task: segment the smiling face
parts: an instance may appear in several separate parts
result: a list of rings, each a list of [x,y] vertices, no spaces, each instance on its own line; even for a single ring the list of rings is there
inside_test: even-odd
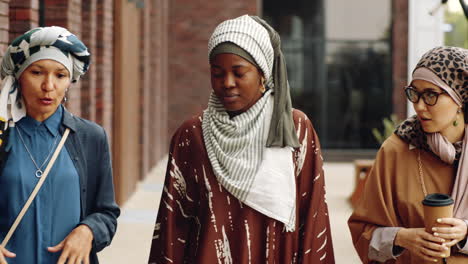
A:
[[[261,98],[262,94],[261,90],[262,86],[262,74],[260,70],[248,61],[237,55],[228,53],[223,53],[215,56],[213,60],[210,62],[211,74],[211,83],[215,94],[226,109],[231,115],[236,115],[245,112]]]
[[[444,93],[442,89],[432,83],[422,80],[414,80],[411,85],[420,93],[427,91],[432,91],[440,94],[436,104],[431,106],[425,104],[422,98],[416,103],[412,103],[424,131],[428,133],[432,133],[439,132],[450,140],[451,139],[455,139],[455,141],[450,141],[455,142],[460,135],[460,129],[463,129],[463,125],[454,126],[453,122],[457,119],[459,123],[464,123],[462,113],[457,113],[458,109],[460,108],[448,94]]]
[[[70,75],[67,69],[60,63],[53,60],[46,59],[34,62],[20,75],[19,82],[22,96],[25,102],[27,115],[41,122],[45,120],[55,112],[65,96],[65,92],[70,85]]]

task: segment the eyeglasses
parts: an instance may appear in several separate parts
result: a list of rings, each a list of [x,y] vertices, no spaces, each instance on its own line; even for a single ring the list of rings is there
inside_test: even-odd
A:
[[[425,91],[421,93],[418,92],[415,88],[411,86],[407,86],[405,89],[405,93],[409,101],[413,103],[418,103],[421,96],[423,100],[426,105],[433,106],[437,103],[438,97],[442,94],[448,93],[445,91],[439,93],[432,91]]]

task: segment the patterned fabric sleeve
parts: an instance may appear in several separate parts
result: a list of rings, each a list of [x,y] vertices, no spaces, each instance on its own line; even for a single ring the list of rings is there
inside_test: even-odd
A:
[[[306,135],[299,135],[300,143],[301,147],[297,159],[297,170],[299,190],[298,194],[300,203],[299,220],[300,244],[299,255],[299,263],[334,263],[334,257],[328,211],[325,196],[325,184],[323,167],[323,159],[321,153],[319,139],[309,119],[304,115],[304,120],[299,120],[299,126],[305,126],[302,132]]]
[[[193,199],[189,195],[187,191],[187,184],[186,180],[187,174],[186,163],[183,158],[187,157],[187,148],[181,147],[183,129],[179,128],[172,138],[170,146],[168,163],[167,167],[163,192],[161,198],[151,246],[150,255],[148,263],[155,263],[159,264],[170,263],[191,263],[186,258],[185,252],[190,244],[189,240],[192,221],[195,217],[193,215]]]

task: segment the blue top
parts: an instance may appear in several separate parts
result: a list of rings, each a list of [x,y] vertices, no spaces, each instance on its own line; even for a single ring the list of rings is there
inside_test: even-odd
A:
[[[47,247],[54,246],[61,242],[80,222],[80,185],[78,173],[65,146],[57,159],[41,189],[6,247],[10,251],[17,254],[15,258],[7,259],[9,264],[27,264],[56,263],[61,253],[51,253],[47,251]],[[10,132],[9,143],[12,147],[0,178],[0,239],[3,239],[40,178],[35,177],[36,168],[18,134],[18,130],[38,166],[42,165],[51,151],[49,161],[61,138],[59,131],[63,115],[63,109],[61,105],[55,113],[42,123],[28,116],[22,118]],[[40,168],[44,171],[47,163]]]

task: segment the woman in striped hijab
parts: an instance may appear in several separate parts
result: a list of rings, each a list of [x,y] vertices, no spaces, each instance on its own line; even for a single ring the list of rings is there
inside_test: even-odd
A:
[[[281,52],[279,34],[260,18],[245,15],[235,19],[224,21],[214,31],[209,41],[208,48],[212,90],[207,109],[202,114],[183,123],[172,138],[166,180],[155,227],[149,263],[228,263],[334,263],[327,207],[325,202],[324,179],[319,140],[310,121],[305,114],[292,108],[284,58]]]

